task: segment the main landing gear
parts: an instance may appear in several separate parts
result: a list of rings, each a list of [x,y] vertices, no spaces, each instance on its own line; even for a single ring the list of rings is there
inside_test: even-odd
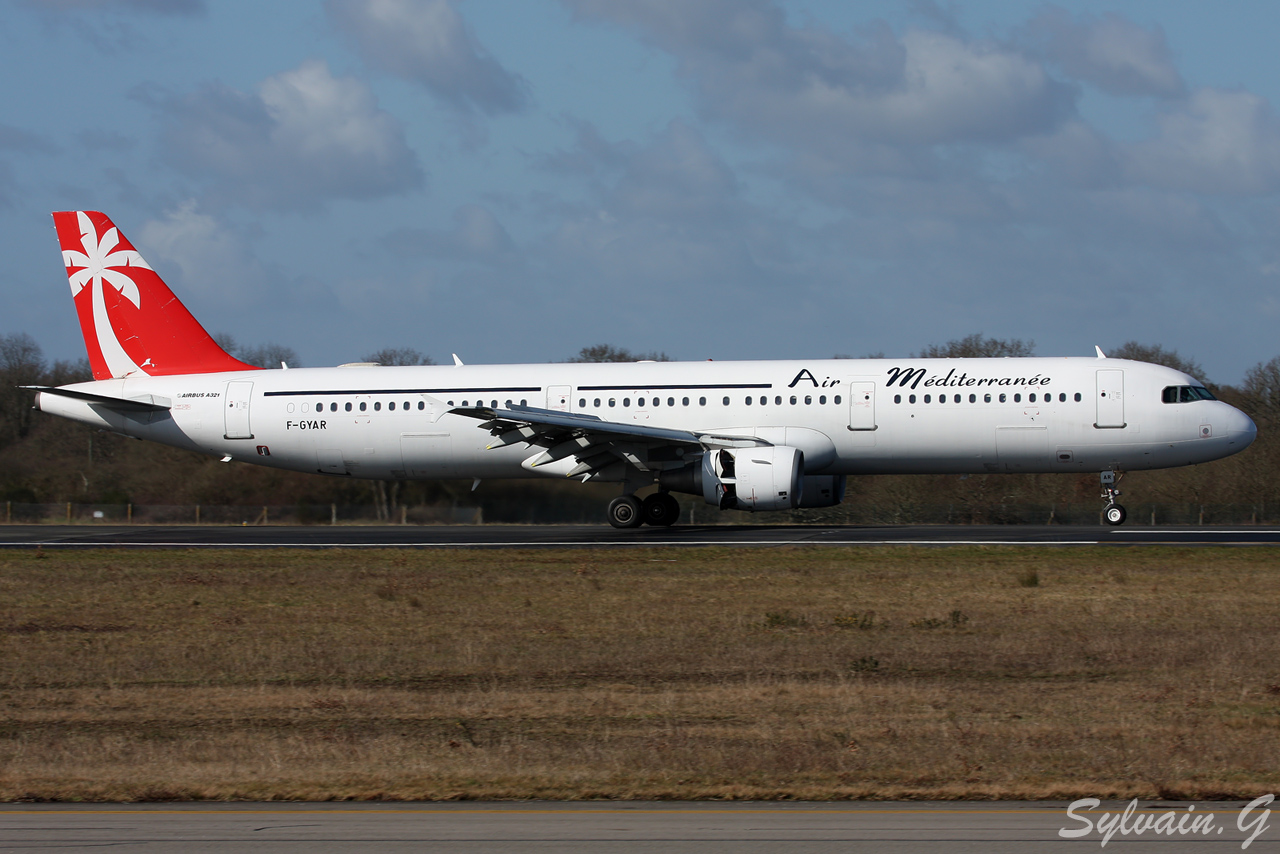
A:
[[[663,527],[672,525],[679,519],[680,509],[678,501],[668,493],[658,492],[648,496],[642,501],[631,495],[621,496],[610,502],[607,512],[608,522],[616,528],[634,528],[646,524]]]
[[[1118,474],[1114,471],[1109,470],[1101,472],[1100,477],[1102,488],[1101,498],[1106,502],[1103,512],[1103,519],[1109,526],[1118,526],[1124,523],[1127,516],[1126,509],[1115,500],[1122,494],[1116,486],[1123,474]]]

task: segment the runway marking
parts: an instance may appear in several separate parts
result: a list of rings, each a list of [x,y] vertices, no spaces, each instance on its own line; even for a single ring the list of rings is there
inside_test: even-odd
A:
[[[0,547],[88,547],[99,546],[153,548],[161,547],[180,548],[489,548],[610,546],[617,547],[652,546],[790,546],[799,545],[820,546],[843,545],[998,545],[1021,546],[1072,546],[1105,544],[1099,540],[1073,540],[1055,541],[1033,540],[826,540],[803,539],[799,540],[700,540],[642,541],[535,541],[501,542],[397,542],[375,543],[351,542],[336,543],[314,542],[255,543],[206,543],[169,541],[147,542],[125,541],[38,541],[0,542]]]
[[[136,809],[0,809],[0,818],[9,815],[47,815],[53,813],[65,815],[316,815],[425,814],[448,815],[507,815],[546,814],[550,815],[583,814],[589,815],[684,814],[733,815],[737,814],[842,815],[1065,815],[1066,808],[983,809],[961,808],[932,809],[927,807],[886,809],[830,808],[807,809],[796,805],[759,808],[674,808],[666,809],[644,808],[627,809],[619,808],[488,808],[481,806],[467,808],[445,807],[438,808],[302,809],[220,809],[213,805],[206,809],[141,806]],[[1111,808],[1100,808],[1089,811],[1112,814],[1124,814],[1128,804]],[[1229,809],[1199,810],[1198,812],[1226,815],[1238,815],[1239,807]],[[1164,804],[1140,807],[1144,810],[1166,810],[1171,808]]]

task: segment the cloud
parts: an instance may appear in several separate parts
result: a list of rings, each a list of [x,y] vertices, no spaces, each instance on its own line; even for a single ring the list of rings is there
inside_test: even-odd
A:
[[[1145,29],[1115,13],[1108,13],[1096,18],[1085,16],[1076,19],[1064,9],[1052,5],[1040,13],[1022,29],[1022,39],[1060,67],[1071,77],[1087,82],[1112,95],[1131,96],[1177,97],[1185,93],[1185,85],[1176,67],[1162,28]]]
[[[328,0],[326,8],[336,27],[353,42],[366,62],[375,67],[420,85],[445,102],[464,113],[474,110],[491,115],[523,110],[528,101],[528,85],[522,77],[507,70],[489,56],[449,0]]]
[[[385,244],[399,255],[496,262],[510,258],[516,247],[505,227],[487,208],[477,204],[465,204],[456,209],[453,216],[453,227],[445,231],[425,229],[400,229],[387,236]]]
[[[204,0],[28,0],[28,4],[54,10],[107,10],[167,15],[201,15],[207,11]]]
[[[160,269],[170,265],[177,268],[178,276],[162,271],[162,277],[175,280],[200,296],[242,301],[254,294],[266,281],[262,267],[246,248],[248,240],[232,232],[211,215],[201,212],[198,203],[192,199],[165,213],[163,218],[145,222],[139,231],[137,244],[152,265]]]
[[[1259,195],[1280,191],[1280,117],[1266,99],[1248,92],[1201,88],[1158,115],[1158,132],[1152,139],[1132,145],[1128,150],[1128,169],[1135,179],[1152,186],[1215,194]]]
[[[421,188],[425,178],[414,154],[407,146],[400,122],[380,108],[368,86],[353,78],[334,78],[323,61],[306,61],[296,68],[268,78],[252,94],[212,84],[182,98],[151,97],[142,92],[136,96],[159,109],[164,124],[161,140],[162,157],[178,171],[208,185],[210,199],[224,204],[234,202],[257,208],[304,210],[336,198],[363,199],[391,195]]]
[[[691,82],[702,114],[758,136],[848,167],[915,169],[910,149],[970,142],[1002,142],[1049,131],[1074,113],[1075,88],[1053,80],[1041,66],[1016,49],[930,30],[910,30],[899,38],[882,22],[864,27],[852,38],[818,27],[790,27],[781,8],[766,0],[716,0],[706,3],[668,3],[658,0],[621,4],[600,0],[564,0],[579,17],[609,22],[634,31],[678,60],[680,73]]]
[[[42,136],[10,125],[0,124],[0,150],[22,153],[55,154],[61,151],[53,142]]]

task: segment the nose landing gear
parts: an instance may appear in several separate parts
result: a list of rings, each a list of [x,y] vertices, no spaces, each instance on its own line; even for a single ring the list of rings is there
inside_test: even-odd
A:
[[[1106,502],[1103,512],[1103,518],[1107,525],[1116,526],[1123,524],[1127,516],[1125,508],[1116,501],[1122,492],[1115,486],[1123,476],[1123,472],[1118,474],[1114,471],[1108,470],[1100,473],[1100,479],[1102,486],[1101,498]]]

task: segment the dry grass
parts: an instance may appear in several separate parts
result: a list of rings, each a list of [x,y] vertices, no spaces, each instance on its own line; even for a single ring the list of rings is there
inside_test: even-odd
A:
[[[1280,786],[1280,596],[1276,557],[1269,549],[968,548],[582,551],[246,551],[5,553],[0,561],[0,799],[323,798],[647,798],[1252,797]]]

